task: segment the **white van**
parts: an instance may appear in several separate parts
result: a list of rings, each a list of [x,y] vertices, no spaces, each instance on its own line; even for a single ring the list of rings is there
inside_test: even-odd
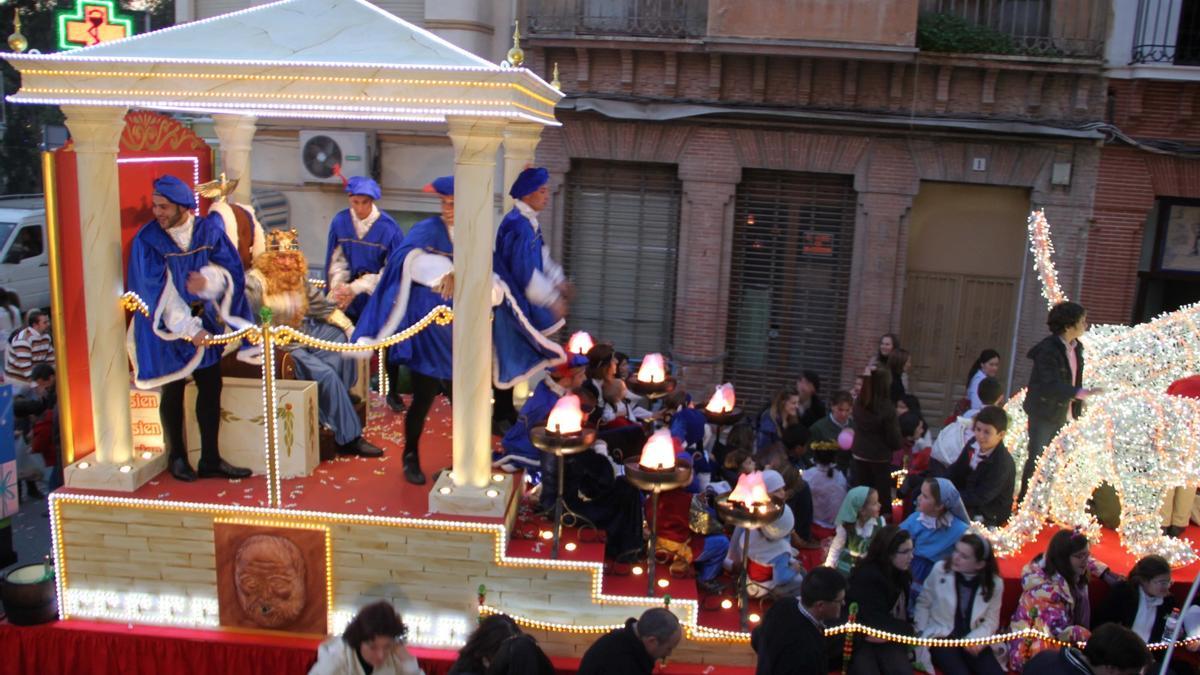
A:
[[[19,297],[23,309],[46,308],[51,304],[46,227],[46,211],[43,195],[13,195],[0,197],[0,287],[15,292]]]

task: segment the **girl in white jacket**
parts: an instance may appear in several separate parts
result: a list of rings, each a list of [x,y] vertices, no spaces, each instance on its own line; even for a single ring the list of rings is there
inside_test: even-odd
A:
[[[949,559],[935,563],[916,602],[914,625],[919,637],[961,639],[973,639],[987,637],[997,633],[1003,592],[1003,583],[991,545],[984,537],[968,532],[957,543]],[[933,672],[933,665],[944,675],[1004,675],[1005,671],[990,646],[918,649],[917,660],[927,665],[926,672]]]
[[[348,625],[343,635],[329,638],[319,647],[317,661],[309,671],[310,675],[424,675],[415,658],[404,648],[404,638],[407,633],[407,628],[390,603],[381,600],[368,605],[362,609]]]

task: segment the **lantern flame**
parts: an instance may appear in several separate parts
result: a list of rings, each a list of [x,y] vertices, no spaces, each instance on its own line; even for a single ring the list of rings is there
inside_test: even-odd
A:
[[[771,500],[769,494],[766,490],[762,472],[755,472],[741,475],[735,488],[729,496],[726,501],[740,503],[750,511],[756,505],[762,505],[769,504]]]
[[[660,429],[653,434],[644,446],[639,463],[642,468],[650,470],[672,470],[675,466],[675,448],[673,439],[668,429]]]
[[[706,410],[713,413],[728,413],[732,411],[735,405],[735,395],[732,383],[726,383],[716,387],[713,395],[706,406]]]
[[[585,355],[594,345],[594,341],[590,334],[584,331],[578,331],[570,336],[568,343],[567,351],[572,354]]]
[[[655,353],[645,355],[637,374],[637,378],[640,382],[649,383],[660,383],[665,381],[665,364],[663,354]]]
[[[554,406],[549,416],[546,427],[550,431],[557,434],[572,434],[581,432],[582,428],[583,416],[579,397],[572,394],[561,397]]]

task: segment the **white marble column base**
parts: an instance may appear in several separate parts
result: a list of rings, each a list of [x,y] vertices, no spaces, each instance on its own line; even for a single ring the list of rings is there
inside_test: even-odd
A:
[[[88,456],[65,467],[64,478],[66,487],[98,489],[126,492],[133,492],[167,469],[167,461],[164,453],[155,453],[147,460],[139,454],[125,464],[96,461],[95,452]],[[130,467],[128,471],[120,471],[123,466]]]
[[[429,494],[429,512],[440,514],[505,518],[511,501],[515,512],[516,505],[512,495],[516,487],[513,474],[496,473],[486,487],[480,488],[468,485],[456,486],[451,476],[451,472],[446,471],[439,476]],[[496,475],[500,477],[499,481],[495,480]]]

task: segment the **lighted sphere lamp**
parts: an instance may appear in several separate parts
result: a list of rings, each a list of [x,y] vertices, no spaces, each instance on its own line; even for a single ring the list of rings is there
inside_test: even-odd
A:
[[[661,398],[675,388],[675,380],[667,374],[665,360],[662,354],[651,353],[644,356],[638,371],[636,375],[628,381],[627,385],[633,392],[650,400],[655,400]]]
[[[642,490],[650,493],[651,500],[650,521],[650,542],[647,569],[647,595],[653,597],[655,586],[656,547],[657,537],[657,514],[659,493],[687,485],[692,480],[692,467],[687,464],[681,464],[676,461],[674,441],[668,429],[662,429],[653,433],[644,446],[640,459],[625,462],[625,476],[630,483]]]
[[[557,491],[555,503],[552,555],[556,560],[559,556],[562,521],[564,506],[564,487],[565,457],[585,451],[595,442],[596,430],[582,426],[584,418],[578,396],[570,394],[563,397],[556,403],[549,416],[546,425],[534,427],[530,432],[531,442],[542,451],[553,453],[556,457],[557,469]]]
[[[766,489],[761,471],[742,475],[733,491],[718,498],[715,503],[719,518],[724,522],[743,528],[742,563],[738,581],[741,629],[745,631],[749,627],[748,612],[748,587],[749,539],[751,530],[758,529],[776,520],[782,515],[784,507],[783,501],[770,495]]]

